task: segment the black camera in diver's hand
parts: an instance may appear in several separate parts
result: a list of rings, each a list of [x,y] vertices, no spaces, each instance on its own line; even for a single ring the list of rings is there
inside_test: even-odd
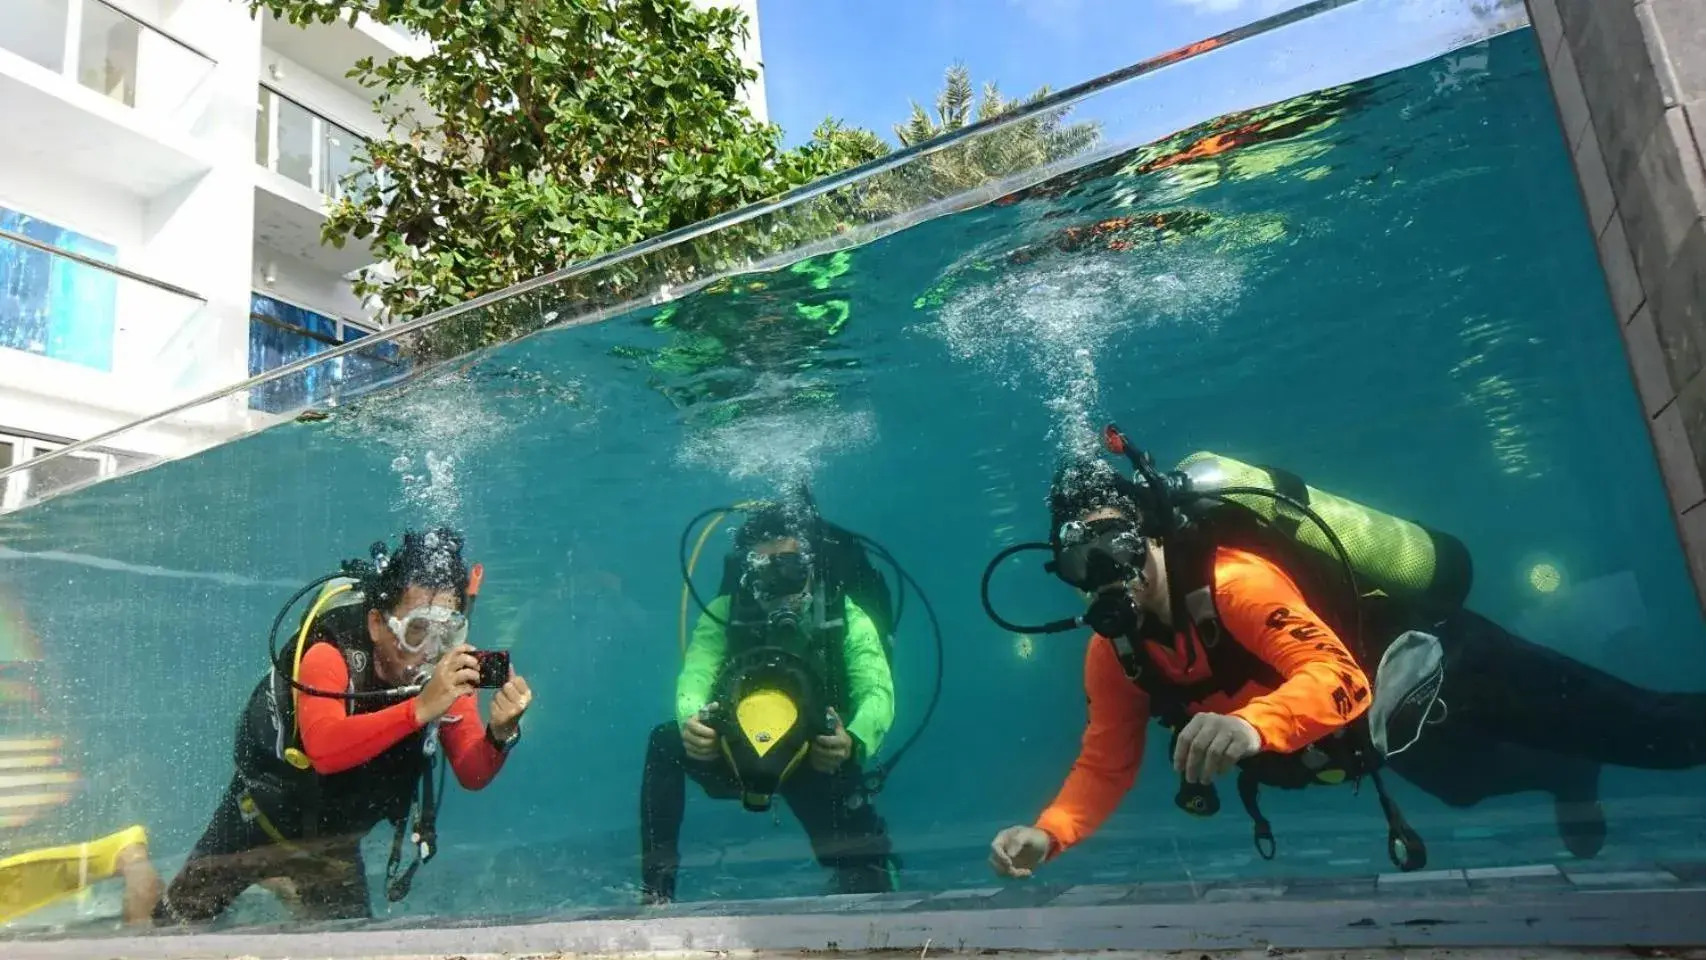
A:
[[[479,676],[478,689],[501,689],[509,679],[511,668],[510,655],[508,651],[496,650],[474,650],[473,654],[479,665]]]

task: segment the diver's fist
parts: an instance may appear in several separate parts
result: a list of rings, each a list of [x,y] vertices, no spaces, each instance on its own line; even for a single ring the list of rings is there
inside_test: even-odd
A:
[[[532,694],[527,682],[511,668],[509,679],[495,694],[490,707],[489,726],[494,737],[501,741],[508,741],[516,730],[520,719],[531,703]]]
[[[998,833],[991,845],[990,863],[996,874],[1003,877],[1026,878],[1032,876],[1034,869],[1046,859],[1052,844],[1049,834],[1038,828],[1027,826],[1012,826]]]
[[[1193,717],[1179,735],[1173,757],[1173,767],[1188,782],[1194,784],[1208,784],[1240,761],[1259,752],[1262,746],[1261,736],[1249,722],[1234,716],[1211,713],[1200,713]]]
[[[833,720],[834,728],[830,734],[815,737],[810,748],[810,761],[814,769],[821,773],[832,773],[852,756],[852,736],[847,732],[838,715],[831,709],[828,713],[829,718]]]
[[[708,761],[715,758],[718,739],[718,733],[704,721],[705,716],[717,706],[713,703],[687,719],[682,726],[682,738],[685,751],[690,758],[699,761]]]
[[[434,668],[432,676],[415,699],[415,716],[421,726],[443,717],[460,697],[471,695],[478,689],[479,666],[470,646],[462,644],[443,656]]]

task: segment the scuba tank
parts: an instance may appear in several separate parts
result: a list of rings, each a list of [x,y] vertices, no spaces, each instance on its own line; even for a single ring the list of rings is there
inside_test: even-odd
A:
[[[1241,508],[1315,554],[1319,562],[1347,563],[1364,591],[1372,587],[1404,607],[1420,611],[1454,610],[1464,605],[1472,583],[1472,561],[1467,547],[1457,538],[1307,485],[1300,477],[1280,469],[1254,466],[1212,452],[1198,452],[1180,461],[1176,473],[1185,479],[1185,493],[1217,494],[1229,490],[1219,502]],[[1339,557],[1326,532],[1291,506],[1298,503],[1314,511],[1338,539],[1346,555]],[[1195,510],[1214,507],[1213,501],[1199,500],[1185,508]],[[1276,497],[1240,491],[1270,491]]]

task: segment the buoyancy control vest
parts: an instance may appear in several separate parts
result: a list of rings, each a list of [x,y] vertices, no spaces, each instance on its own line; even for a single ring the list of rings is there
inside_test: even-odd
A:
[[[1290,789],[1371,778],[1388,822],[1388,856],[1402,871],[1425,867],[1427,849],[1387,793],[1378,773],[1388,757],[1406,748],[1423,732],[1443,684],[1443,655],[1429,628],[1463,603],[1470,585],[1469,554],[1457,539],[1309,487],[1293,474],[1200,453],[1180,464],[1196,490],[1267,488],[1311,509],[1326,522],[1346,550],[1358,590],[1353,600],[1343,566],[1326,535],[1281,500],[1237,494],[1191,506],[1186,523],[1164,542],[1170,605],[1183,624],[1189,658],[1200,648],[1210,663],[1207,678],[1183,685],[1164,677],[1142,638],[1109,638],[1129,679],[1148,695],[1153,715],[1177,737],[1190,718],[1189,706],[1216,693],[1234,694],[1252,682],[1276,689],[1285,678],[1226,631],[1215,604],[1216,551],[1234,547],[1267,560],[1290,576],[1313,611],[1340,637],[1370,681],[1370,691],[1336,690],[1345,716],[1357,706],[1347,698],[1372,696],[1375,702],[1345,727],[1291,754],[1261,752],[1241,762],[1237,789],[1254,826],[1256,849],[1270,860],[1278,845],[1256,799],[1261,785]],[[1213,787],[1182,782],[1176,803],[1192,815],[1212,816],[1220,803]],[[1312,628],[1300,620],[1291,630],[1305,643]]]

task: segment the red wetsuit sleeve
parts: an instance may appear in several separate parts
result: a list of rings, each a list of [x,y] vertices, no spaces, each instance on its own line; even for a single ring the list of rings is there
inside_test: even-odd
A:
[[[297,692],[296,709],[304,750],[317,773],[324,775],[347,771],[370,761],[419,728],[415,718],[413,698],[372,713],[349,715],[345,700]],[[323,643],[311,647],[304,656],[298,676],[303,686],[330,691],[344,691],[349,687],[348,665],[334,646]]]
[[[467,790],[480,790],[494,779],[504,763],[505,754],[496,748],[485,735],[485,727],[480,721],[474,696],[465,696],[457,699],[440,723],[440,740],[460,785]]]
[[[1367,709],[1371,698],[1366,675],[1334,632],[1312,611],[1291,579],[1273,563],[1245,551],[1222,549],[1216,559],[1216,604],[1228,633],[1276,670],[1285,680],[1271,693],[1256,697],[1231,713],[1250,723],[1261,735],[1264,751],[1292,753],[1347,725]]]
[[[1035,826],[1051,836],[1051,858],[1091,835],[1114,811],[1134,783],[1142,761],[1149,710],[1147,695],[1130,683],[1109,641],[1094,635],[1088,647],[1085,664],[1085,684],[1089,715],[1078,756],[1058,796],[1039,818]]]

